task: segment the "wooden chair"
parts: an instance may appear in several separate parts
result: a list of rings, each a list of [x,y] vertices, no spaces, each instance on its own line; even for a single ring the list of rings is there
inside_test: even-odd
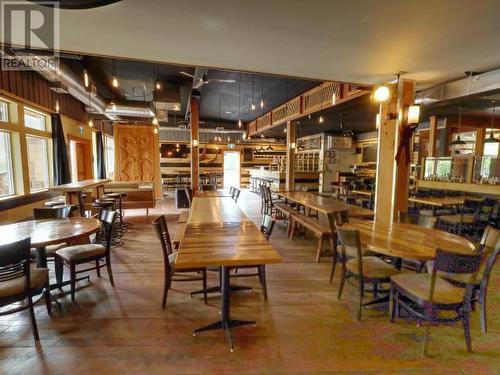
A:
[[[434,323],[450,323],[462,320],[467,350],[471,352],[470,322],[469,317],[472,286],[469,282],[465,288],[459,288],[438,275],[438,272],[462,274],[469,274],[470,280],[479,269],[482,256],[477,254],[461,254],[437,248],[432,274],[423,273],[417,274],[402,274],[391,277],[391,322],[393,322],[401,307],[412,316],[417,318],[419,322]],[[430,325],[426,325],[424,337],[423,352],[426,356]],[[452,315],[439,315],[443,311],[455,313]]]
[[[61,207],[39,208],[33,208],[33,216],[35,220],[50,219],[61,219],[69,217],[74,206],[59,206]],[[56,251],[63,248],[67,246],[66,242],[47,246],[46,247],[46,252],[47,258],[51,258],[49,259],[53,261]],[[31,249],[31,257],[36,257],[36,249]]]
[[[164,266],[164,282],[162,304],[162,308],[165,308],[169,290],[171,287],[172,281],[194,281],[201,280],[203,284],[204,303],[207,303],[207,292],[206,294],[207,285],[206,268],[195,268],[175,272],[175,261],[177,254],[173,248],[169,233],[166,219],[164,215],[161,215],[153,220],[152,224],[156,231],[162,247]],[[189,273],[201,273],[201,275],[180,277],[181,278],[173,278],[176,276],[182,274],[186,274]]]
[[[365,306],[380,302],[378,299],[367,303],[363,303],[363,299],[365,291],[365,284],[372,284],[375,298],[379,290],[378,286],[383,283],[387,283],[391,280],[391,276],[397,275],[400,271],[394,267],[388,264],[383,260],[374,256],[363,256],[360,239],[359,231],[343,229],[339,226],[336,229],[341,245],[342,256],[347,260],[347,248],[353,248],[356,252],[356,257],[348,260],[343,264],[342,271],[342,275],[338,295],[339,300],[342,294],[343,289],[346,279],[353,278],[358,281],[359,295],[357,314],[357,321],[361,320],[361,309]]]
[[[500,230],[489,226],[485,230],[477,250],[479,254],[482,254],[483,258],[481,266],[477,274],[471,282],[473,286],[473,291],[471,303],[479,303],[480,307],[480,322],[483,333],[487,333],[487,309],[486,305],[487,299],[487,292],[490,276],[494,265],[498,257],[500,250]],[[454,284],[465,288],[470,278],[470,275],[448,273],[442,276]]]
[[[253,277],[258,276],[263,292],[264,298],[266,301],[268,297],[267,292],[266,276],[265,265],[249,265],[247,266],[240,266],[235,269],[235,274],[231,275],[231,277]],[[267,241],[272,234],[275,225],[275,221],[269,214],[264,214],[261,225],[260,230]],[[241,269],[250,269],[255,268],[257,272],[249,273],[244,273],[242,274],[236,272]]]
[[[229,193],[231,197],[233,197],[235,188],[232,186],[231,186],[229,190]]]
[[[0,316],[16,313],[26,309],[29,309],[29,316],[33,334],[35,341],[39,341],[39,335],[34,310],[34,306],[41,298],[33,302],[33,296],[40,293],[43,293],[48,314],[51,314],[51,305],[50,288],[47,268],[37,268],[30,263],[30,238],[26,238],[9,244],[0,246],[0,309],[12,304],[16,304],[12,309],[0,311]],[[27,303],[19,305],[19,302],[27,301]]]
[[[102,276],[99,269],[106,266],[111,285],[114,286],[114,281],[111,266],[111,261],[110,252],[113,228],[118,214],[114,211],[102,210],[99,215],[105,238],[105,244],[93,243],[95,244],[85,244],[66,247],[57,251],[55,255],[55,270],[58,283],[61,283],[63,278],[63,265],[67,265],[70,269],[71,299],[75,301],[75,291],[76,275],[83,272],[87,272],[91,270],[96,270],[98,278]],[[80,270],[76,270],[76,266],[84,263],[95,262],[95,267],[92,267]],[[104,261],[103,265],[100,261]]]
[[[234,191],[232,197],[235,202],[237,202],[241,192],[239,189],[235,188],[234,187]]]

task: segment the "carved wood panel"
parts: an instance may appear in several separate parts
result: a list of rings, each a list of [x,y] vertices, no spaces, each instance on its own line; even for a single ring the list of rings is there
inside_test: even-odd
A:
[[[159,163],[158,158],[158,147],[156,137],[152,126],[141,126],[119,125],[115,128],[116,150],[116,154],[117,180],[126,181],[154,181],[159,177],[156,176]]]

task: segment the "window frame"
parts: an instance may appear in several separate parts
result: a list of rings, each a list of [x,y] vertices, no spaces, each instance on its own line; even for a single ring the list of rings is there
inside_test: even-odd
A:
[[[48,123],[48,119],[46,114],[42,112],[27,106],[23,106],[23,116],[24,126],[26,129],[44,132],[48,132],[49,130]],[[29,113],[40,116],[43,120],[43,129],[41,129],[34,127],[28,126],[26,123],[26,117],[27,113]]]
[[[110,179],[114,179],[115,168],[114,164],[115,158],[115,146],[114,137],[106,134],[103,134],[104,142],[104,155],[106,171],[106,177]],[[111,153],[113,157],[112,170],[112,175],[110,175],[110,166],[108,160],[108,153]],[[110,147],[109,148],[109,140],[111,140],[114,146]]]
[[[10,103],[2,98],[0,96],[0,108],[4,107],[5,111],[0,111],[0,113],[4,113],[5,115],[5,119],[2,119],[0,114],[0,123],[9,123],[10,121],[9,105]]]
[[[11,132],[0,129],[0,134],[4,134],[7,136],[6,161],[7,168],[8,174],[9,184],[11,192],[8,194],[0,195],[0,200],[7,199],[16,195],[16,185],[13,166],[12,142],[11,137]]]
[[[49,150],[50,150],[49,143],[49,138],[33,134],[26,133],[25,137],[26,137],[26,159],[29,165],[30,156],[30,152],[28,143],[28,139],[31,138],[36,139],[40,139],[44,141],[44,145],[45,165],[46,169],[45,173],[46,177],[46,186],[39,188],[33,189],[31,185],[31,177],[28,165],[28,172],[29,194],[41,192],[46,191],[50,188],[51,184],[51,174]]]

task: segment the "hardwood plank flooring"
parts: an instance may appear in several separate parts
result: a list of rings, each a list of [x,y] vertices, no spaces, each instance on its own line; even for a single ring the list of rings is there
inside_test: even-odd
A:
[[[126,219],[135,225],[124,237],[124,245],[111,250],[116,288],[110,285],[105,271],[101,280],[91,273],[91,283],[80,282],[75,304],[68,297],[62,298],[60,307],[53,305],[53,318],[48,318],[43,303],[37,306],[36,311],[41,340],[39,345],[34,344],[26,312],[0,318],[0,374],[312,374],[500,374],[500,269],[497,265],[490,283],[488,306],[489,310],[489,332],[485,335],[480,332],[478,312],[472,314],[473,355],[466,353],[461,324],[431,329],[430,358],[422,359],[419,338],[424,331],[411,322],[390,323],[385,309],[379,308],[365,309],[361,323],[355,320],[356,289],[347,284],[341,302],[336,299],[339,277],[339,268],[332,285],[328,283],[331,262],[325,256],[320,264],[314,262],[316,242],[314,238],[297,235],[293,242],[288,240],[284,225],[278,224],[270,240],[283,258],[283,263],[267,266],[269,301],[264,301],[256,278],[233,278],[233,284],[254,286],[254,290],[232,294],[232,317],[257,320],[257,326],[234,329],[236,351],[230,354],[224,334],[219,331],[206,332],[195,337],[191,335],[193,329],[218,319],[220,295],[211,295],[207,306],[200,297],[190,298],[189,292],[201,288],[201,282],[174,283],[165,310],[161,309],[163,265],[158,241],[150,223],[156,214],[167,213],[170,232],[175,233],[179,211],[173,209],[173,199],[167,197],[146,219],[144,210],[128,210]],[[260,196],[243,191],[238,203],[251,220],[260,222]],[[218,276],[210,271],[209,285],[216,285]]]

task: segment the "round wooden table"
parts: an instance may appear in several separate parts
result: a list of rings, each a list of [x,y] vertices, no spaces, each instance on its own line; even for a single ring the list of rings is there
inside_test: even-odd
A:
[[[47,263],[45,248],[46,246],[65,242],[70,242],[86,238],[90,235],[98,231],[100,227],[100,223],[97,219],[89,218],[68,218],[64,219],[54,219],[34,220],[21,222],[0,226],[0,245],[7,244],[27,237],[31,237],[31,246],[37,248],[37,261],[38,267],[46,267]]]
[[[369,250],[392,257],[403,259],[413,259],[421,261],[433,260],[435,257],[435,249],[439,248],[460,253],[470,254],[475,251],[475,245],[465,238],[441,230],[421,227],[416,225],[403,223],[394,223],[390,225],[368,221],[351,219],[349,224],[344,224],[343,228],[359,230],[361,243]]]

